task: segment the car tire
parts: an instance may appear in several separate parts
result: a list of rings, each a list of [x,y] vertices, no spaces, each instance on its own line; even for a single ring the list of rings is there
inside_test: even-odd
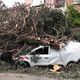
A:
[[[71,62],[68,63],[66,67],[66,70],[70,71],[73,70],[75,71],[76,67],[76,62],[71,61]]]
[[[19,64],[19,68],[29,68],[30,66],[30,64],[28,62],[24,61],[20,61]]]

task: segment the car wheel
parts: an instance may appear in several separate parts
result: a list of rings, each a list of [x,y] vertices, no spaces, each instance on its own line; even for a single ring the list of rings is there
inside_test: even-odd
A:
[[[70,70],[76,70],[76,62],[72,62],[74,61],[70,62],[69,62],[66,67],[66,70],[72,71]]]
[[[29,68],[30,66],[30,64],[29,63],[24,61],[20,61],[19,64],[19,68]]]

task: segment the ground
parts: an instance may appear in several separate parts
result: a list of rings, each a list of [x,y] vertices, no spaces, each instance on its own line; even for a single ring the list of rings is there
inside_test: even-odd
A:
[[[63,79],[59,78],[55,79],[56,78],[50,78],[43,76],[39,76],[26,74],[13,73],[0,73],[0,80],[77,80],[75,79],[69,79],[71,78],[67,79]],[[79,80],[80,80],[80,79],[76,79]]]
[[[67,67],[60,70],[60,73],[59,71],[57,72],[49,71],[51,70],[47,67],[37,67],[37,66],[29,68],[19,68],[15,66],[11,66],[6,64],[2,65],[0,65],[0,80],[80,80],[80,63],[79,63],[75,65],[72,65],[70,68],[70,65],[67,69]]]
[[[25,74],[19,74],[15,73],[17,74],[11,73],[0,73],[0,80],[56,80],[56,79],[44,77],[45,76],[37,76]]]

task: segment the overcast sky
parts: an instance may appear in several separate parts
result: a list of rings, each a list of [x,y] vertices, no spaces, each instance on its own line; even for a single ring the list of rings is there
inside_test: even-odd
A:
[[[33,0],[32,6],[39,5],[39,4],[43,4],[44,2],[44,0]]]
[[[7,7],[12,7],[10,6],[14,5],[15,1],[16,2],[24,3],[25,0],[2,0]],[[44,0],[33,0],[32,6],[39,5],[39,4],[44,3]]]
[[[10,7],[16,2],[24,3],[24,0],[2,0],[7,7]]]

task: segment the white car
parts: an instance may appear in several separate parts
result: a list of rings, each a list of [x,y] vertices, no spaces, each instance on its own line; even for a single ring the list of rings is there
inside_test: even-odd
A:
[[[41,66],[45,65],[43,66],[48,65],[56,65],[54,64],[62,65],[66,66],[68,63],[73,62],[77,62],[80,58],[80,42],[72,41],[70,41],[66,43],[64,47],[58,50],[51,48],[48,46],[40,46],[32,50],[31,51],[31,52],[25,55],[23,55],[19,56],[19,61],[23,63],[23,65],[27,67],[34,66]]]

